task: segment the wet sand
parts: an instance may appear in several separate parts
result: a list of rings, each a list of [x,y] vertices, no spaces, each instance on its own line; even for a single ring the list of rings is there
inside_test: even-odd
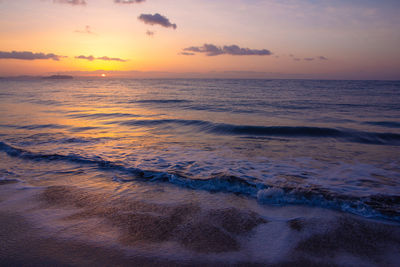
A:
[[[0,236],[2,241],[0,247],[0,265],[5,266],[84,266],[92,265],[99,266],[127,266],[131,265],[148,266],[174,266],[173,262],[164,261],[160,262],[154,259],[142,257],[128,257],[122,251],[105,248],[86,243],[69,240],[50,238],[46,238],[38,234],[38,230],[34,225],[18,214],[8,213],[0,213]]]
[[[2,197],[0,201],[0,266],[85,266],[89,265],[104,266],[229,266],[334,266],[362,264],[366,266],[395,266],[400,254],[400,231],[398,225],[366,220],[345,214],[340,214],[333,218],[324,219],[300,217],[288,220],[272,220],[254,211],[245,211],[238,208],[224,208],[206,209],[195,203],[190,203],[183,205],[165,205],[116,199],[106,193],[69,186],[48,186],[24,197],[30,189],[17,189],[17,184],[9,182],[1,184]],[[264,232],[279,231],[291,242],[284,241],[288,251],[280,253],[277,260],[269,262],[244,257],[238,258],[235,253],[241,253],[257,243],[256,249],[265,254],[270,253],[268,243],[275,242],[274,237],[266,235],[255,243],[251,241]],[[180,250],[190,257],[168,257],[169,251],[175,251],[177,255]],[[144,253],[147,249],[149,254]]]
[[[165,259],[156,259],[148,257],[132,256],[128,256],[122,250],[101,247],[88,243],[69,240],[50,238],[45,238],[37,233],[37,229],[23,217],[17,214],[0,212],[0,236],[2,243],[0,246],[0,266],[87,266],[91,265],[98,266],[218,266],[265,266],[265,264],[253,262],[238,262],[231,264],[220,262],[211,262],[193,261],[189,262],[181,261],[169,261]],[[335,266],[328,264],[320,263],[300,258],[269,265],[278,267],[281,266]],[[212,237],[217,239],[220,237]],[[203,232],[200,234],[207,234]]]

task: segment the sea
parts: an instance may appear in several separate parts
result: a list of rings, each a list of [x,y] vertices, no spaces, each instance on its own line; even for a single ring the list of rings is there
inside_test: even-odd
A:
[[[370,259],[367,245],[360,250],[349,248],[333,237],[335,244],[343,249],[337,256],[325,256],[336,247],[331,244],[326,250],[315,254],[310,247],[319,250],[324,248],[309,245],[322,230],[316,230],[327,220],[332,233],[348,224],[358,230],[392,228],[398,231],[400,220],[400,81],[281,80],[277,79],[153,79],[79,78],[72,79],[8,78],[0,80],[0,201],[1,209],[18,211],[57,237],[85,240],[104,246],[119,246],[133,255],[190,263],[197,261],[235,263],[272,263],[282,260],[288,254],[304,262],[304,254],[323,262],[339,264],[393,264],[400,258],[382,256]],[[391,245],[387,238],[381,243],[399,249],[400,238]],[[346,225],[343,220],[354,220]],[[354,237],[356,243],[363,243]]]

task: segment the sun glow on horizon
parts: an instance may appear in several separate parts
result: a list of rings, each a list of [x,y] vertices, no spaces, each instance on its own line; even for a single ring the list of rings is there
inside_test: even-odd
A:
[[[175,0],[173,5],[167,1],[117,1],[106,0],[98,1],[1,1],[0,31],[2,39],[0,43],[0,76],[39,75],[55,72],[85,72],[78,74],[108,78],[118,76],[130,75],[137,76],[137,72],[147,72],[146,77],[159,78],[166,73],[175,73],[175,76],[186,75],[226,78],[225,72],[232,72],[233,77],[262,78],[383,79],[400,79],[400,55],[397,48],[400,42],[400,34],[396,31],[400,22],[397,15],[400,8],[399,0],[365,1],[361,4],[356,1],[283,1],[275,0],[239,1],[191,1]],[[165,16],[153,25],[138,19],[146,9]],[[185,10],[196,10],[195,15]]]
[[[101,77],[106,77],[107,75],[103,73],[102,72]]]

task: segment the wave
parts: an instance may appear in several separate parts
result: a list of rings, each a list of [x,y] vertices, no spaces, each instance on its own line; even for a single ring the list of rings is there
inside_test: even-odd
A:
[[[14,125],[0,125],[0,127],[9,128],[19,129],[24,130],[36,130],[55,129],[67,129],[72,132],[80,132],[92,130],[101,129],[101,127],[94,127],[90,126],[80,127],[72,127],[64,125],[54,124],[34,124],[32,125],[24,125],[20,126]]]
[[[366,124],[380,126],[391,128],[400,128],[400,122],[388,121],[367,121],[369,122],[364,122],[364,124]]]
[[[118,163],[104,160],[99,157],[88,158],[72,154],[67,155],[53,154],[45,154],[32,152],[12,146],[0,141],[0,150],[11,156],[26,160],[43,161],[65,161],[80,164],[96,165],[100,170],[113,171],[118,171],[132,175],[132,179],[128,180],[124,180],[114,177],[113,181],[122,182],[142,181],[149,182],[163,182],[194,190],[202,190],[210,192],[231,193],[242,195],[256,199],[261,204],[289,205],[294,204],[306,205],[333,209],[348,212],[367,217],[383,218],[398,221],[400,221],[400,195],[373,195],[365,197],[356,197],[332,192],[326,189],[314,186],[305,188],[281,185],[279,186],[262,183],[256,180],[248,180],[240,177],[229,175],[223,173],[214,175],[207,179],[198,179],[186,176],[178,173],[149,170],[144,170],[137,168],[126,167]]]
[[[190,120],[170,119],[158,119],[154,120],[132,120],[124,121],[119,123],[120,125],[131,126],[154,126],[166,124],[177,124],[183,126],[210,126],[213,124],[206,121],[196,120]]]
[[[71,132],[81,132],[95,130],[102,129],[102,127],[86,126],[84,127],[73,127],[68,130]]]
[[[19,129],[28,130],[48,129],[63,129],[68,128],[68,126],[56,124],[34,124],[30,125],[24,125],[20,126],[14,125],[0,125],[0,127],[9,128]]]
[[[77,114],[69,114],[68,117],[77,118],[82,118],[97,119],[101,119],[105,118],[105,119],[109,118],[122,117],[139,117],[139,115],[127,113],[95,113],[91,114],[85,113],[79,113]]]
[[[35,99],[31,99],[27,101],[27,102],[39,105],[50,106],[63,106],[67,104],[64,102],[59,101],[55,100],[41,100]]]
[[[154,103],[155,104],[162,104],[179,103],[189,103],[193,102],[189,100],[175,99],[150,99],[146,100],[136,100],[129,102],[131,103],[135,103],[150,104]]]
[[[131,126],[155,126],[167,124],[174,124],[180,126],[192,126],[197,128],[196,130],[209,133],[227,135],[267,136],[290,137],[302,137],[325,138],[334,138],[354,142],[367,144],[390,145],[400,145],[400,134],[394,133],[367,132],[348,129],[341,129],[322,127],[294,126],[263,126],[241,125],[236,125],[220,123],[216,123],[200,120],[163,119],[157,120],[131,120],[119,122],[120,125]]]
[[[201,132],[219,135],[239,135],[251,138],[265,136],[273,137],[310,138],[332,138],[346,141],[366,144],[387,145],[400,145],[400,134],[388,132],[368,132],[349,129],[342,129],[323,127],[299,126],[264,126],[242,125],[237,125],[221,123],[215,123],[207,121],[199,120],[167,119],[157,119],[153,120],[149,119],[145,120],[132,119],[118,122],[109,122],[110,125],[115,123],[126,126],[153,127],[153,126],[172,125],[187,127],[195,127],[197,132]],[[87,127],[72,127],[64,125],[54,124],[35,124],[33,125],[0,125],[0,127],[28,130],[63,129],[68,129],[72,132],[81,132],[91,130],[98,130],[102,127],[85,126]],[[136,116],[132,114],[116,113],[100,113],[98,114],[78,114],[73,116],[81,118],[85,117],[98,118],[106,118],[130,116]],[[375,124],[393,128],[399,126],[394,122],[376,122]]]
[[[237,107],[240,106],[236,104],[234,108],[232,108],[225,106],[218,106],[214,104],[208,104],[210,105],[204,104],[192,104],[188,105],[185,105],[181,107],[185,110],[205,111],[212,112],[218,112],[240,113],[250,114],[255,113],[260,111],[250,109],[248,105],[244,107],[248,108],[247,109],[243,108],[241,109]]]

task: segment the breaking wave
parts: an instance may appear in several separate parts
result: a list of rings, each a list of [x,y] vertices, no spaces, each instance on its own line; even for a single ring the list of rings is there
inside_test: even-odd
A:
[[[119,179],[115,176],[114,181],[119,182],[146,181],[144,182],[162,182],[189,189],[196,190],[202,190],[210,192],[227,193],[242,195],[256,199],[260,203],[265,204],[284,205],[299,204],[333,209],[356,214],[367,217],[383,218],[398,221],[400,221],[400,195],[386,195],[378,194],[365,197],[361,197],[351,196],[333,192],[318,186],[309,187],[305,188],[281,185],[277,186],[264,183],[257,181],[257,179],[249,180],[235,176],[223,174],[224,173],[214,175],[206,179],[199,179],[172,172],[166,172],[127,167],[121,164],[110,161],[104,160],[99,157],[93,157],[89,158],[73,154],[66,155],[37,153],[14,147],[3,142],[0,142],[0,151],[4,152],[10,156],[26,160],[41,161],[64,161],[79,164],[93,165],[104,171],[118,171],[132,175],[132,179]]]

